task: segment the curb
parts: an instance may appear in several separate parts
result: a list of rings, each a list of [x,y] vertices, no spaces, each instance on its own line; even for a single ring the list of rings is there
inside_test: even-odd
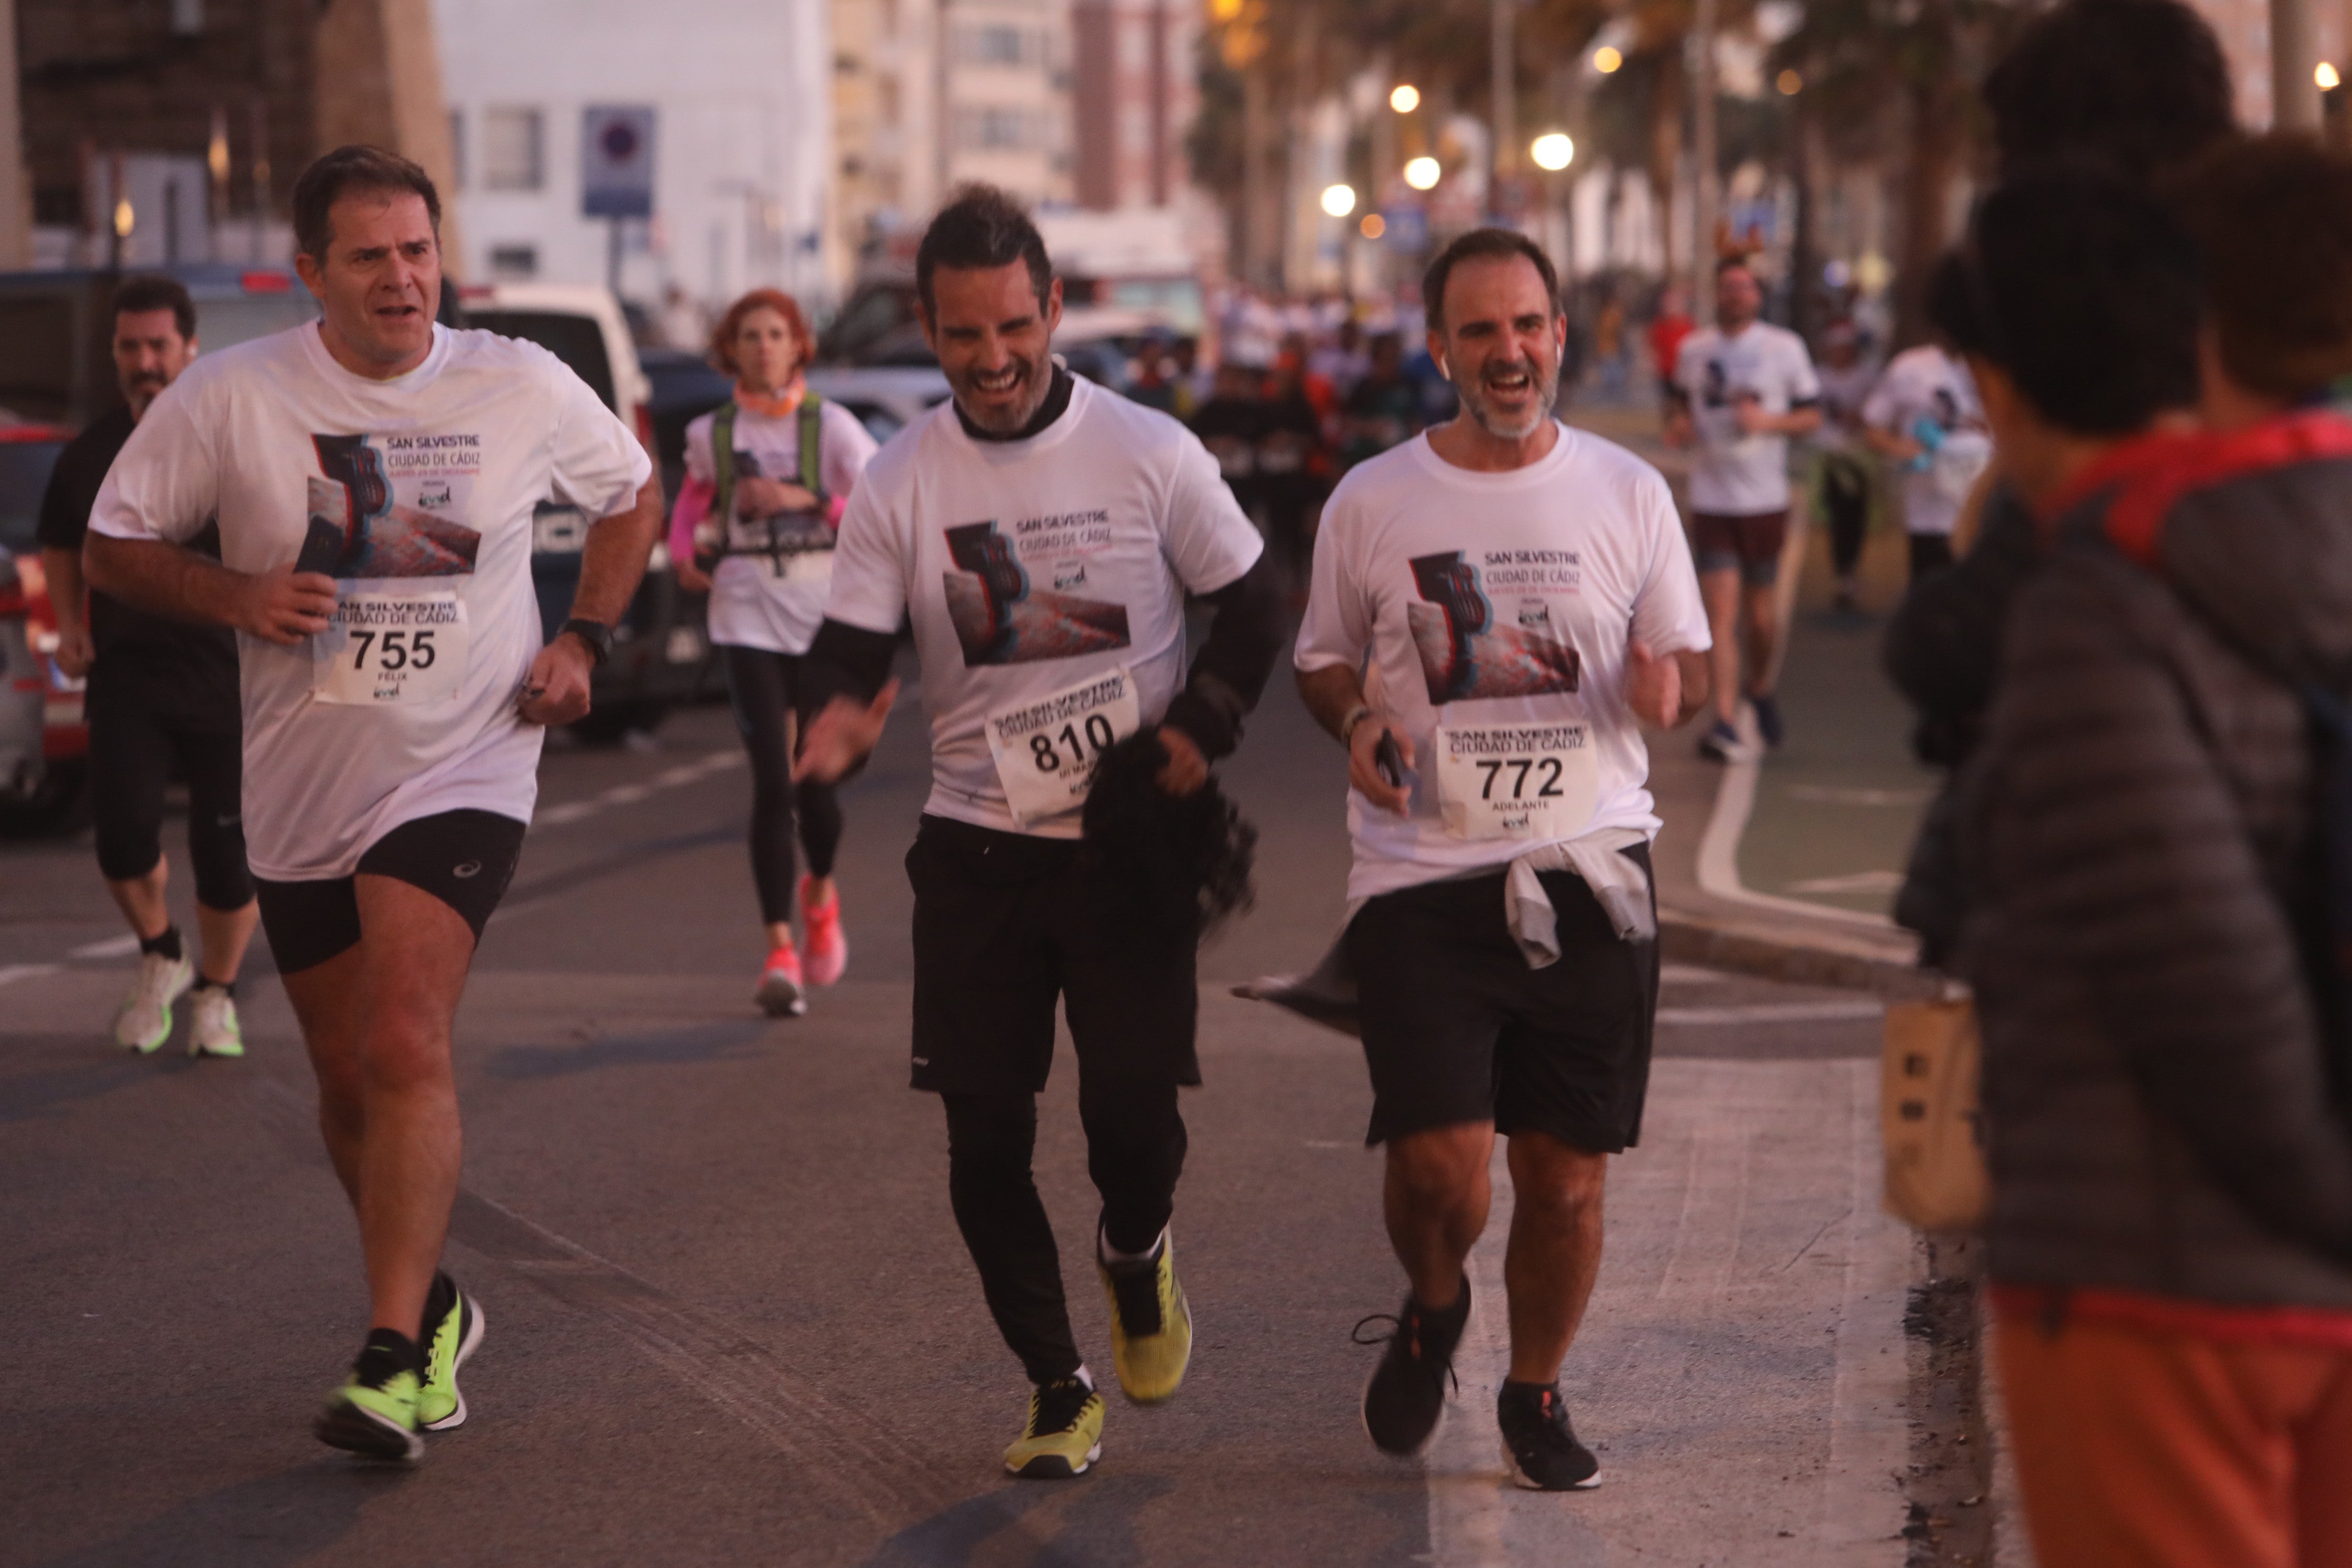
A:
[[[1943,979],[1916,966],[1914,945],[1906,932],[1898,941],[1826,931],[1793,933],[1780,925],[1716,918],[1661,907],[1658,915],[1660,952],[1667,960],[1752,974],[1781,982],[1862,990],[1896,1000],[1925,998],[1942,994]]]

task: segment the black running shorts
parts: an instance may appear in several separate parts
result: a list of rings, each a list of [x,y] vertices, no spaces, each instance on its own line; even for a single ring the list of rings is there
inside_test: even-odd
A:
[[[1491,1121],[1501,1132],[1536,1131],[1584,1152],[1613,1154],[1637,1142],[1648,1078],[1658,982],[1657,944],[1618,940],[1608,916],[1580,877],[1549,872],[1541,879],[1558,914],[1560,960],[1543,969],[1530,969],[1506,924],[1503,872],[1410,887],[1367,900],[1347,930],[1344,948],[1360,993],[1361,1037],[1375,1094],[1368,1143],[1444,1126]],[[1648,870],[1647,847],[1628,851]]]
[[[467,808],[418,818],[394,827],[362,854],[354,873],[390,877],[415,886],[442,900],[466,920],[478,942],[510,882],[518,864],[527,825],[509,816]],[[262,923],[279,973],[291,974],[326,962],[359,943],[362,934],[353,876],[320,880],[278,881],[257,879]]]
[[[905,863],[915,895],[912,1084],[915,1089],[951,1094],[1038,1092],[1045,1086],[1053,1053],[1056,997],[1064,1005],[1083,1074],[1192,1086],[1201,1081],[1194,1045],[1197,1003],[1194,942],[1139,936],[1122,918],[1116,893],[1087,871],[1078,843],[992,830],[927,814]]]

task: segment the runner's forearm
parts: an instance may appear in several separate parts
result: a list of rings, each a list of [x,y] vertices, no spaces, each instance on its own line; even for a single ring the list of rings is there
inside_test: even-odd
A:
[[[1318,724],[1336,738],[1340,738],[1342,727],[1349,715],[1360,707],[1368,706],[1358,670],[1345,666],[1332,666],[1314,670],[1300,671],[1297,676],[1297,689],[1309,711]]]
[[[1258,703],[1285,638],[1282,590],[1268,550],[1239,580],[1202,598],[1214,607],[1214,618],[1183,689],[1171,702],[1163,721],[1187,733],[1211,761],[1232,753],[1243,734],[1243,721]]]
[[[46,545],[40,552],[47,591],[60,637],[70,638],[79,634],[83,626],[85,585],[79,552]]]
[[[662,523],[660,482],[657,475],[642,486],[634,507],[599,520],[591,527],[583,549],[581,576],[571,611],[572,617],[615,626],[625,613],[641,580]]]
[[[89,586],[141,609],[184,620],[244,628],[248,576],[178,545],[159,540],[130,540],[90,531],[85,540],[80,570]]]
[[[852,697],[862,702],[870,701],[888,678],[898,639],[895,634],[877,633],[827,617],[822,622],[806,656],[799,700],[803,724],[835,696]]]

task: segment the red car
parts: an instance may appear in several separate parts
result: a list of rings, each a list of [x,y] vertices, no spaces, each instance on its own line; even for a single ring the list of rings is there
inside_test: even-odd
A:
[[[51,470],[73,431],[52,424],[0,425],[0,829],[38,830],[70,817],[80,803],[89,743],[81,679],[66,676],[56,665],[57,625],[36,538],[38,510]]]

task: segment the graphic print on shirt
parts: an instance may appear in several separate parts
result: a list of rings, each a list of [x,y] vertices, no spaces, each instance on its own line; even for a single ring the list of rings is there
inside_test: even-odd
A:
[[[465,510],[483,463],[477,435],[338,436],[311,436],[324,475],[308,478],[308,531],[297,567],[362,584],[341,593],[328,628],[314,637],[312,695],[321,702],[369,706],[434,702],[454,698],[462,687],[470,640],[465,605],[451,579],[473,574],[481,533],[449,513]]]
[[[1111,548],[1112,537],[1108,512],[1096,510],[1021,520],[1008,535],[994,520],[949,527],[944,531],[953,568],[942,573],[946,606],[968,668],[1053,660],[1129,647],[1129,612],[1123,604],[1086,597],[1088,562]]]
[[[1417,557],[1409,561],[1421,601],[1406,605],[1407,622],[1418,653],[1432,705],[1461,700],[1574,692],[1580,689],[1580,656],[1554,626],[1548,594],[1580,592],[1580,566],[1576,551],[1493,550],[1483,555],[1487,581],[1482,585],[1481,568],[1455,551]],[[1489,590],[1519,590],[1508,624],[1500,624]]]
[[[479,437],[472,435],[391,437],[312,435],[323,476],[309,479],[307,537],[297,567],[343,579],[468,575],[474,571],[480,538],[478,531],[438,511],[457,505],[457,495],[481,469]],[[395,493],[395,479],[410,479],[419,505],[400,505]]]

